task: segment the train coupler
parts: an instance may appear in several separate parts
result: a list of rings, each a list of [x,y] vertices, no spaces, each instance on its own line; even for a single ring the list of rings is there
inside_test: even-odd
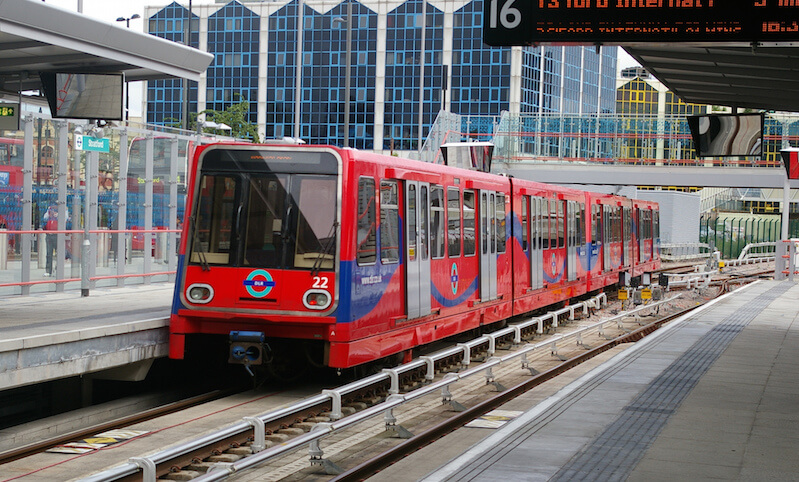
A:
[[[264,361],[264,352],[268,349],[268,345],[264,344],[265,336],[264,332],[246,331],[231,331],[229,335],[229,363],[244,364],[250,373],[249,365],[261,365]]]

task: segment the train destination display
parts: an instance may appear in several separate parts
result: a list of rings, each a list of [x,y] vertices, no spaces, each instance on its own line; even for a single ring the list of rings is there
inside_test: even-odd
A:
[[[799,40],[799,0],[484,0],[484,42],[493,46],[537,45],[542,44],[620,44],[638,42],[787,42]]]

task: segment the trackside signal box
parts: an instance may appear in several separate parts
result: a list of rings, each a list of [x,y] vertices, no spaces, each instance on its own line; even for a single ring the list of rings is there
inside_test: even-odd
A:
[[[785,168],[787,173],[788,179],[799,179],[799,149],[793,148],[785,149],[780,151]]]

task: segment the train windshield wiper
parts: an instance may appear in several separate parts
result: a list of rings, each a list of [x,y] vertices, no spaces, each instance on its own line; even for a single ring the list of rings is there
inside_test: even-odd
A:
[[[199,239],[198,233],[199,231],[196,221],[196,217],[192,215],[191,219],[192,239],[192,253],[196,252],[202,269],[204,271],[210,271],[210,266],[207,260],[205,248],[204,250],[202,243]]]
[[[328,234],[325,244],[320,252],[318,253],[313,265],[311,272],[312,277],[320,271],[324,260],[333,258],[328,251],[335,245],[336,238],[335,237],[336,228],[338,227],[338,222],[334,221]]]

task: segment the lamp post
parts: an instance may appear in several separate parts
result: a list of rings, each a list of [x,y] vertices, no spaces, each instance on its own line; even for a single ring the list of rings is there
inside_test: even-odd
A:
[[[122,23],[122,21],[126,22],[126,27],[129,28],[130,26],[130,20],[140,18],[140,14],[134,14],[130,17],[119,17],[115,20]]]
[[[345,97],[345,106],[344,141],[345,147],[350,147],[349,138],[350,108],[351,70],[351,47],[352,25],[352,3],[350,0],[347,5],[347,19],[337,18],[332,21],[335,23],[346,23],[347,27],[346,40]]]
[[[129,84],[126,84],[125,89],[125,120],[129,120]],[[119,17],[115,20],[122,23],[122,21],[126,22],[126,28],[130,28],[130,20],[140,18],[140,14],[134,14],[129,17]]]

